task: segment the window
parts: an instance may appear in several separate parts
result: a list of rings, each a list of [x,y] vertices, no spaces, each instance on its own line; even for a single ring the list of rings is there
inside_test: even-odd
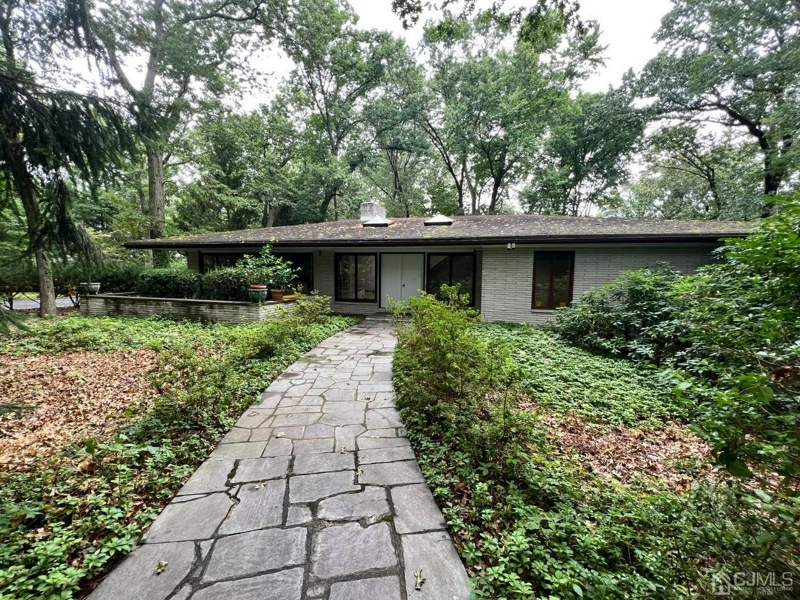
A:
[[[443,285],[460,285],[460,293],[468,293],[470,301],[470,305],[474,305],[475,261],[475,254],[428,254],[427,283],[426,292],[437,295]]]
[[[554,251],[536,251],[534,255],[533,294],[532,309],[553,309],[570,305],[572,297],[574,252]]]
[[[377,302],[377,254],[336,254],[336,301]]]
[[[202,253],[200,265],[201,271],[203,273],[219,268],[235,266],[236,262],[245,255],[241,253],[224,253],[214,254]]]
[[[274,255],[290,262],[295,271],[296,276],[295,287],[298,291],[302,290],[306,293],[314,290],[313,263],[313,254],[309,253],[288,253],[276,251]]]

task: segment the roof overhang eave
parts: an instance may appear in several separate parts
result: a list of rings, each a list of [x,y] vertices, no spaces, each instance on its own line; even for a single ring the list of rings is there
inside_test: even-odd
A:
[[[269,244],[274,247],[334,247],[373,246],[396,247],[400,246],[467,245],[479,245],[484,246],[514,244],[617,243],[711,243],[727,238],[745,237],[748,232],[727,232],[723,233],[679,234],[556,235],[546,236],[507,236],[468,238],[391,239],[288,240],[205,241],[207,242],[172,240],[135,240],[122,245],[129,249],[165,249],[186,250],[242,247],[240,248],[258,247]]]

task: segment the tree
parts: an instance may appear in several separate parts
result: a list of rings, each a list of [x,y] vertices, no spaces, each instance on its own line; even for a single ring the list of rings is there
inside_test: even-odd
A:
[[[452,19],[426,31],[425,41],[432,72],[430,79],[431,103],[421,122],[453,182],[460,212],[497,212],[511,189],[528,177],[532,160],[546,136],[550,124],[568,100],[568,92],[574,81],[581,77],[587,62],[586,48],[579,52],[563,48],[555,38],[542,42],[517,41],[510,51],[502,47],[508,30],[479,20],[471,24],[461,19]]]
[[[299,134],[288,112],[284,98],[279,96],[272,104],[250,113],[242,115],[221,107],[207,113],[190,135],[190,146],[186,157],[199,171],[197,179],[184,187],[174,220],[182,231],[219,231],[257,227],[272,227],[285,209],[291,207],[296,198],[295,185],[296,170],[292,162],[300,151]]]
[[[347,160],[348,145],[357,135],[364,122],[363,108],[370,97],[379,87],[399,56],[405,55],[405,44],[385,32],[357,30],[355,26],[357,18],[350,7],[337,0],[301,0],[286,27],[292,34],[283,39],[283,48],[296,65],[291,84],[306,97],[306,105],[311,112],[308,122],[308,129],[316,133],[325,143],[317,146],[313,177],[317,182],[321,198],[318,208],[318,218],[325,219],[332,204],[335,221],[339,217],[338,199],[346,181],[360,164],[358,160]],[[360,154],[355,153],[348,158],[359,158]]]
[[[606,213],[619,216],[646,218],[748,220],[756,218],[760,215],[763,201],[762,180],[763,171],[751,144],[743,143],[742,136],[727,135],[720,137],[703,134],[689,126],[678,126],[656,132],[647,140],[643,155],[644,167],[635,180],[621,189],[619,194],[605,207]]]
[[[791,0],[754,0],[746,2],[731,2],[727,0],[677,0],[674,7],[664,18],[656,38],[667,47],[646,65],[638,83],[639,95],[657,99],[651,111],[658,118],[673,118],[712,122],[744,131],[756,142],[763,161],[763,192],[765,196],[774,195],[796,167],[795,135],[800,123],[800,112],[795,92],[800,81],[800,38],[798,34],[796,8]],[[762,216],[769,215],[773,203],[764,202]]]
[[[611,91],[605,94],[580,94],[572,101],[565,104],[560,112],[554,116],[547,138],[531,169],[532,179],[521,195],[521,203],[526,211],[531,213],[573,215],[590,214],[593,208],[604,203],[614,191],[628,176],[628,159],[643,131],[643,118],[630,106],[630,99],[622,91]]]
[[[85,251],[91,247],[87,234],[71,217],[70,208],[77,184],[86,186],[108,175],[117,163],[122,149],[131,149],[132,143],[116,107],[97,98],[59,89],[40,83],[28,66],[34,64],[41,68],[54,63],[57,53],[76,49],[97,52],[96,42],[86,28],[86,16],[83,3],[76,0],[64,3],[52,1],[10,0],[4,4],[0,18],[0,32],[3,44],[0,56],[0,176],[18,198],[25,215],[29,251],[35,258],[42,316],[56,313],[52,268],[53,253],[59,250]]]
[[[150,236],[154,238],[164,237],[166,230],[165,168],[171,147],[186,118],[195,112],[193,105],[201,98],[222,93],[236,75],[231,65],[244,24],[263,23],[266,38],[276,31],[271,26],[282,9],[280,1],[245,0],[147,0],[138,3],[118,2],[99,5],[91,17],[92,29],[101,41],[110,70],[106,75],[110,84],[116,85],[131,102],[131,116],[135,121],[144,147],[147,163],[148,197],[147,213],[150,218]],[[141,56],[147,56],[141,83],[134,76]],[[154,261],[161,266],[169,260],[167,252],[154,252]]]

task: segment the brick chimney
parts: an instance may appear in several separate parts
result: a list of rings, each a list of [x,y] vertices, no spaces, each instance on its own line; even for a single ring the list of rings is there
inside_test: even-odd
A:
[[[377,218],[385,219],[386,215],[385,209],[377,202],[363,202],[360,207],[360,218],[361,222],[370,221]]]

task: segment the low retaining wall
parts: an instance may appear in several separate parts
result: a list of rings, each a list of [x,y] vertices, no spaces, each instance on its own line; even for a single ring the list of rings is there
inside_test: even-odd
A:
[[[268,315],[283,309],[290,310],[295,302],[267,302],[260,304],[199,299],[178,299],[145,297],[128,294],[99,294],[81,296],[80,311],[83,316],[119,316],[144,318],[158,316],[207,322],[228,322],[237,323],[261,321]]]

